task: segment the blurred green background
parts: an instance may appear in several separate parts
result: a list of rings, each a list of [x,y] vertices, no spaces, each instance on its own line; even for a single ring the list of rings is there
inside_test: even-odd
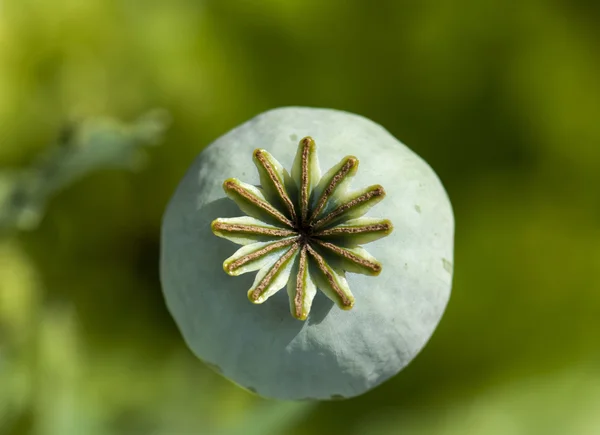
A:
[[[0,0],[0,219],[5,218],[0,239],[0,435],[63,435],[322,434],[369,435],[406,434],[530,434],[591,435],[600,434],[600,2],[589,0],[434,0],[430,1],[304,0]],[[158,277],[159,227],[165,204],[193,158],[212,140],[261,111],[284,105],[328,107],[359,113],[381,124],[428,161],[442,179],[454,204],[457,226],[453,296],[436,334],[418,358],[394,379],[358,399],[326,403],[280,403],[263,400],[233,386],[197,361],[185,346],[163,303]],[[167,110],[172,121],[156,147],[140,134],[138,117],[156,107]],[[70,179],[79,157],[100,152],[103,143],[114,145],[113,154]]]

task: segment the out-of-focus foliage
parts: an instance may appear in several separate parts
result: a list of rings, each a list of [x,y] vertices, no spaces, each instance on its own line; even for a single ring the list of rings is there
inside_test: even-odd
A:
[[[156,144],[166,125],[167,114],[159,111],[147,114],[132,125],[123,125],[109,119],[93,119],[66,128],[58,143],[40,155],[30,167],[20,172],[5,174],[0,184],[0,231],[6,232],[14,228],[25,230],[35,229],[43,217],[47,200],[66,187],[97,169],[118,168],[140,169],[147,157],[140,148],[149,144]]]
[[[599,434],[600,315],[600,8],[591,0],[525,0],[521,2],[456,0],[422,2],[347,0],[196,1],[192,0],[0,0],[0,172],[5,176],[35,167],[38,156],[50,153],[61,130],[74,119],[114,118],[132,122],[151,107],[164,107],[174,120],[161,146],[146,148],[147,163],[135,172],[110,167],[87,175],[49,199],[38,229],[4,236],[0,241],[0,431],[1,435],[160,434],[404,434]],[[272,403],[252,396],[225,381],[192,358],[164,307],[157,272],[159,226],[164,205],[193,157],[214,138],[260,111],[283,105],[323,106],[352,111],[376,120],[425,158],[440,175],[454,203],[457,225],[454,292],[448,310],[432,340],[415,362],[392,381],[361,397],[349,401],[314,404]]]

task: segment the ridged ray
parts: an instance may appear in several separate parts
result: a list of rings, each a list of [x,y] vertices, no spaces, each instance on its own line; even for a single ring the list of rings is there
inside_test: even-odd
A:
[[[328,202],[344,196],[352,178],[357,171],[359,162],[357,158],[353,156],[347,156],[323,175],[321,179],[311,195],[313,205],[308,222],[313,222],[318,219],[325,209]]]
[[[316,149],[315,141],[310,137],[305,137],[300,141],[292,169],[292,177],[298,187],[298,211],[300,223],[307,222],[310,203],[310,197],[311,193],[320,180],[320,169]]]
[[[294,236],[296,232],[288,228],[283,228],[267,224],[257,219],[246,216],[231,218],[218,218],[212,222],[211,227],[214,234],[240,245],[246,245],[259,242],[273,241],[279,238]]]
[[[304,246],[297,257],[293,267],[290,279],[288,280],[287,289],[289,297],[291,315],[300,320],[305,320],[309,314],[312,303],[317,291],[317,288],[309,270],[308,254],[307,247]]]
[[[261,269],[256,276],[253,286],[248,292],[248,297],[251,302],[258,304],[262,303],[286,285],[290,277],[294,259],[298,252],[300,245],[298,242],[294,242],[274,263]]]
[[[271,223],[282,223],[290,227],[294,226],[293,222],[267,201],[261,190],[258,188],[234,178],[230,178],[224,182],[223,187],[228,197],[235,201],[238,206],[243,212],[252,217]]]
[[[224,261],[223,266],[225,272],[232,276],[237,276],[241,274],[258,270],[273,261],[298,240],[298,236],[272,242],[256,243],[244,246],[236,251],[233,255]]]
[[[346,248],[326,242],[315,240],[317,246],[323,249],[327,254],[325,257],[331,265],[343,270],[350,272],[373,276],[378,275],[381,271],[381,264],[362,247]]]
[[[389,220],[385,219],[362,217],[341,223],[333,227],[315,232],[313,236],[328,242],[336,244],[341,244],[345,246],[353,246],[365,244],[372,242],[388,235],[393,231],[393,225]]]
[[[291,221],[296,222],[297,219],[294,205],[286,189],[286,178],[290,177],[286,170],[282,166],[272,155],[265,150],[258,149],[253,152],[253,159],[259,173],[260,181],[266,198],[270,200],[273,205],[279,205],[279,208]]]
[[[307,249],[313,260],[315,265],[314,278],[319,289],[342,309],[347,310],[351,309],[354,304],[354,298],[350,290],[343,271],[334,269],[327,261],[309,245],[307,245]]]
[[[382,200],[385,196],[385,191],[381,185],[374,185],[361,190],[350,193],[344,199],[335,209],[329,211],[322,217],[313,224],[313,228],[318,229],[335,224],[343,220],[348,220],[357,218],[365,214],[369,209]]]

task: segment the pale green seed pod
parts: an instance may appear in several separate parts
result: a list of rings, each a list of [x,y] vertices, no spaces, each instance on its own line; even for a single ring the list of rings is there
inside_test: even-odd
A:
[[[454,220],[450,202],[437,176],[425,162],[376,123],[359,116],[329,109],[283,108],[263,113],[219,138],[199,155],[181,182],[167,208],[162,226],[161,279],[166,302],[189,347],[197,356],[237,384],[260,395],[278,399],[340,399],[362,394],[398,373],[419,353],[434,331],[448,302],[452,278]]]

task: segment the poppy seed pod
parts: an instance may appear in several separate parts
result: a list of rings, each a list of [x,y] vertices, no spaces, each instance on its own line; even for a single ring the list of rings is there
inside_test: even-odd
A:
[[[263,113],[216,140],[201,153],[181,181],[163,217],[161,253],[161,280],[167,305],[191,350],[201,359],[237,384],[264,397],[290,400],[347,398],[362,394],[399,372],[418,354],[433,333],[446,307],[451,290],[454,222],[451,205],[441,183],[429,165],[377,124],[360,116],[330,109],[282,108]]]

